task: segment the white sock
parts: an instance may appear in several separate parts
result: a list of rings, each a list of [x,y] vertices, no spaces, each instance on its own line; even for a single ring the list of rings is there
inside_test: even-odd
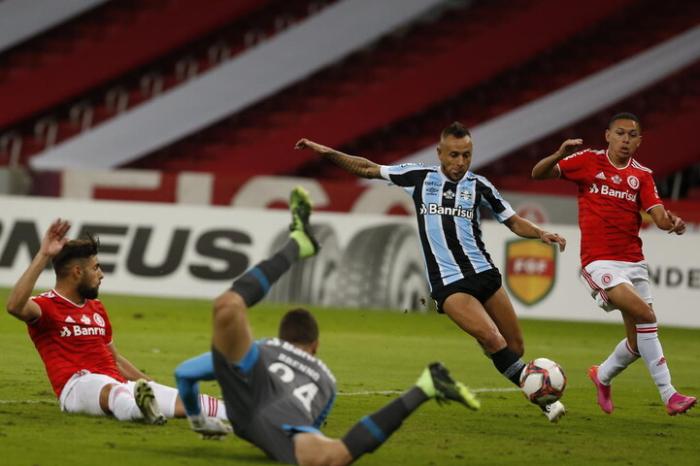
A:
[[[108,406],[114,417],[121,421],[127,421],[144,418],[136,403],[133,395],[127,386],[123,385],[117,385],[111,389],[108,399]]]
[[[219,419],[228,421],[226,413],[226,409],[223,401],[208,395],[200,395],[200,401],[201,411],[203,415],[210,417],[215,417]]]
[[[612,379],[620,373],[632,363],[638,359],[640,355],[631,349],[626,338],[625,338],[616,346],[614,350],[602,364],[600,364],[598,371],[598,379],[605,385],[610,385]]]
[[[647,324],[636,324],[637,336],[637,344],[639,352],[644,360],[651,375],[659,390],[662,399],[665,405],[669,398],[676,392],[675,388],[671,385],[671,378],[670,373],[658,336],[656,323],[651,323]]]

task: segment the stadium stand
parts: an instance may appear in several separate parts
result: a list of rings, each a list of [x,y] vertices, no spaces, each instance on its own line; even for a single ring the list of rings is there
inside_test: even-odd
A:
[[[564,139],[572,137],[581,137],[588,147],[604,147],[603,132],[611,115],[624,109],[643,116],[644,141],[636,157],[642,163],[652,167],[657,179],[662,179],[682,170],[693,167],[700,159],[700,150],[692,144],[688,144],[686,135],[692,134],[700,124],[700,64],[696,63],[647,90],[636,94],[566,128],[515,151],[480,169],[480,173],[492,178],[499,186],[509,190],[561,193],[571,192],[569,186],[564,186],[560,183],[544,182],[537,183],[525,177],[538,159],[555,151]],[[662,189],[662,194],[672,195],[669,189]]]
[[[552,1],[519,1],[515,2],[481,2],[467,9],[446,12],[434,22],[421,25],[398,37],[389,38],[367,52],[362,52],[286,91],[196,137],[197,141],[186,140],[180,149],[176,147],[168,153],[156,156],[154,164],[146,161],[132,165],[138,167],[159,166],[174,170],[229,170],[233,167],[239,169],[243,159],[251,173],[290,173],[307,160],[310,155],[292,151],[291,147],[300,134],[321,138],[330,145],[342,145],[370,131],[379,129],[394,120],[410,115],[437,100],[447,98],[533,56],[623,7],[628,2],[595,2],[576,5],[570,22],[552,22]],[[252,151],[275,154],[280,158],[274,167],[250,160],[249,155]],[[455,57],[468,57],[480,66],[455,65]],[[518,40],[533,28],[539,33],[526,41]],[[190,156],[196,148],[197,158]]]
[[[237,55],[285,29],[295,22],[317,12],[333,0],[307,0],[295,2],[285,2],[281,0],[266,0],[250,11],[239,11],[239,15],[230,15],[223,26],[207,30],[204,35],[198,34],[184,45],[160,53],[157,59],[131,69],[115,78],[95,88],[91,88],[66,102],[43,111],[39,116],[5,131],[6,135],[13,135],[14,139],[21,141],[20,158],[25,161],[31,155],[79,134],[152,98],[156,97]],[[131,6],[143,8],[154,7],[148,3],[137,4]],[[165,9],[163,13],[177,16],[176,12]],[[218,17],[213,26],[218,26],[222,19]],[[88,17],[83,22],[96,21]]]
[[[21,158],[59,142],[119,113],[123,118],[106,120],[104,124],[32,158],[33,168],[71,167],[108,167],[153,168],[168,172],[187,171],[214,172],[220,176],[234,171],[242,177],[271,173],[318,177],[328,179],[346,177],[328,164],[317,164],[312,154],[290,150],[295,140],[302,135],[390,164],[428,145],[431,162],[435,135],[448,120],[461,119],[475,130],[478,154],[474,167],[510,189],[532,190],[524,175],[533,161],[517,153],[538,153],[532,148],[562,136],[559,127],[586,128],[586,121],[600,119],[616,108],[615,101],[634,93],[621,103],[637,107],[645,123],[645,143],[641,155],[652,152],[654,140],[677,121],[668,102],[679,103],[684,122],[695,124],[696,97],[693,93],[695,49],[678,61],[682,46],[700,44],[695,36],[680,37],[698,23],[700,4],[681,0],[590,2],[573,6],[569,23],[552,22],[546,11],[557,9],[552,0],[482,1],[414,1],[415,10],[376,26],[372,37],[352,26],[348,27],[364,39],[300,65],[299,56],[279,52],[304,49],[295,32],[305,29],[326,48],[332,45],[318,38],[324,28],[336,36],[347,16],[336,12],[362,2],[342,0],[316,15],[319,2],[287,2],[268,0],[237,18],[243,26],[232,26],[236,21],[194,35],[178,47],[72,99],[70,109],[64,104],[52,107],[20,132],[0,134],[0,163],[11,161],[18,137],[24,144]],[[496,125],[491,139],[479,134],[480,127],[512,116],[548,99],[550,106],[567,109],[563,116],[551,115],[555,122],[519,115],[526,121],[540,123],[542,132],[529,130],[526,138],[513,137],[514,133]],[[585,111],[555,98],[557,93],[580,86],[607,88],[588,79],[604,75],[628,89],[606,89],[608,95],[592,106],[592,98],[578,100],[590,106]],[[676,150],[660,164],[651,163],[660,178],[684,171],[681,193],[694,193],[692,165],[698,156],[690,150]],[[658,51],[634,75],[633,87],[619,81],[614,68],[644,56],[665,43],[673,52]],[[659,85],[684,88],[682,100],[673,92],[643,89],[682,67],[686,68]],[[235,65],[255,70],[247,74],[231,74],[214,88],[208,79]],[[191,116],[201,110],[213,121],[225,114],[227,118],[201,132],[202,121]],[[144,8],[168,12],[167,5],[176,0],[149,0]],[[468,57],[480,66],[449,66],[456,57]],[[237,47],[211,48],[224,36]],[[123,87],[107,104],[107,93],[117,82]],[[493,141],[511,144],[492,153],[488,146]],[[233,104],[220,94],[226,86],[235,98]],[[648,112],[639,101],[655,102],[658,108]],[[82,21],[99,12],[105,18],[106,6],[83,16]],[[103,98],[103,103],[91,107],[83,102]],[[275,72],[286,67],[295,69],[283,77]],[[147,157],[123,165],[142,151]],[[269,157],[250,157],[262,153],[275,155],[274,164]],[[0,60],[22,54],[21,47]],[[547,183],[537,185],[537,191],[549,191]],[[136,9],[137,2],[127,2],[122,7]],[[270,40],[246,50],[265,36]],[[57,108],[63,117],[50,119]],[[599,141],[599,125],[598,130],[589,140]],[[276,56],[264,54],[277,46]],[[156,151],[142,150],[148,147],[165,147]],[[274,61],[276,68],[259,65]],[[270,12],[282,13],[270,21]],[[662,59],[676,59],[672,65]],[[550,114],[540,107],[538,114]],[[144,134],[150,141],[138,141]]]
[[[40,168],[64,167],[69,164],[92,167],[112,167],[124,163],[202,128],[237,110],[246,106],[329,64],[348,53],[370,43],[378,37],[421,15],[441,0],[404,0],[400,10],[387,3],[358,0],[344,0],[325,9],[321,12],[263,43],[254,49],[179,87],[166,95],[140,106],[121,118],[108,122],[80,138],[76,138],[48,151],[32,161],[33,166]],[[141,131],[145,127],[149,128],[148,132]]]
[[[80,2],[58,2],[54,0],[34,0],[30,2],[23,0],[5,0],[0,2],[0,53],[28,39],[106,2],[108,0],[84,0]]]
[[[136,1],[129,0],[109,3],[7,53],[3,58],[3,65],[13,70],[0,83],[0,99],[5,104],[0,118],[1,128],[82,93],[89,89],[104,83],[134,68],[145,64],[201,35],[251,11],[265,2],[261,0],[245,0],[234,2],[223,0],[211,0],[204,9],[195,2],[181,2],[174,0],[156,0]],[[52,79],[52,86],[45,85],[48,76]]]
[[[365,154],[374,160],[384,163],[420,161],[433,163],[434,159],[434,139],[447,121],[460,120],[472,128],[478,145],[474,165],[478,167],[540,137],[533,137],[534,130],[550,132],[563,125],[559,118],[569,125],[585,117],[596,106],[605,114],[611,104],[629,94],[630,89],[642,89],[641,82],[652,83],[670,72],[663,67],[670,64],[664,60],[677,58],[677,42],[669,42],[666,48],[648,56],[645,61],[643,53],[664,41],[668,41],[696,25],[700,10],[697,4],[675,1],[662,4],[647,2],[648,7],[623,12],[519,67],[511,69],[452,98],[435,104],[428,110],[387,126],[344,147],[348,152]],[[302,176],[347,177],[345,173],[323,163],[310,163],[295,173]],[[680,39],[688,48],[690,58],[675,63],[676,70],[697,60],[699,41],[692,35]],[[616,86],[616,92],[611,92],[610,79],[629,79],[628,88]],[[631,21],[646,33],[637,38],[635,32],[625,26]],[[605,94],[599,101],[574,98],[579,91],[598,98]],[[631,75],[628,68],[620,65],[626,61],[640,70]],[[543,115],[540,103],[556,113]],[[585,81],[598,73],[598,78],[589,82],[587,87]],[[573,90],[571,97],[556,94],[568,94],[567,85]],[[614,65],[619,65],[620,76],[615,76]],[[648,72],[658,65],[657,76]]]

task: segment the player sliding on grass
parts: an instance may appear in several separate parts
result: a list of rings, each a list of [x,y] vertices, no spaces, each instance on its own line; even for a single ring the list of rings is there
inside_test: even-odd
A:
[[[538,238],[548,244],[557,243],[563,252],[566,242],[559,235],[545,231],[517,214],[488,180],[469,171],[472,157],[472,141],[470,133],[462,124],[456,122],[442,131],[437,149],[440,165],[427,167],[417,164],[407,164],[396,166],[381,166],[366,159],[349,155],[305,139],[296,142],[296,149],[309,148],[352,174],[369,179],[383,178],[405,189],[413,198],[432,297],[436,300],[438,312],[447,314],[460,328],[474,337],[489,355],[498,371],[519,387],[520,375],[526,364],[520,359],[524,353],[522,332],[512,305],[501,283],[501,276],[487,252],[481,239],[479,206],[490,210],[498,220],[519,236],[527,238]],[[550,421],[555,422],[565,413],[564,405],[557,401],[541,408]]]
[[[43,237],[39,251],[28,268],[14,286],[6,303],[7,311],[27,324],[29,334],[41,357],[53,389],[58,397],[62,411],[95,415],[111,415],[120,420],[144,419],[150,424],[163,424],[167,417],[182,417],[185,413],[176,389],[153,382],[118,352],[112,340],[112,328],[105,308],[97,298],[103,275],[97,256],[99,244],[93,237],[69,241],[66,236],[71,224],[59,219],[52,224]],[[29,298],[38,278],[51,261],[57,278],[54,290]],[[225,409],[222,402],[205,395],[205,404],[209,409],[209,414],[225,419]]]
[[[671,383],[670,372],[657,333],[657,324],[649,282],[648,264],[644,259],[639,231],[641,224],[640,208],[646,210],[658,227],[671,233],[684,234],[686,227],[684,221],[666,209],[658,195],[651,171],[632,158],[642,141],[639,118],[629,112],[613,115],[605,134],[608,147],[606,151],[587,149],[571,154],[583,144],[581,139],[567,139],[556,152],[537,163],[532,171],[532,178],[543,179],[560,177],[578,184],[579,223],[581,231],[581,273],[598,304],[607,311],[620,309],[624,321],[627,335],[600,366],[591,366],[589,376],[597,387],[598,403],[603,411],[609,414],[614,410],[610,389],[611,380],[641,356],[658,388],[669,415],[687,412],[696,402],[696,398],[678,393]]]
[[[425,369],[413,387],[378,411],[364,418],[339,439],[326,438],[319,430],[331,409],[336,395],[335,378],[325,364],[315,357],[319,344],[318,326],[312,314],[302,309],[290,310],[281,320],[278,338],[254,340],[247,316],[248,309],[261,300],[272,285],[298,260],[316,255],[319,247],[309,228],[311,206],[308,194],[301,188],[296,188],[291,195],[292,224],[290,238],[278,253],[258,264],[234,282],[231,288],[214,301],[212,351],[182,363],[176,370],[177,385],[194,429],[198,432],[210,421],[201,411],[197,394],[197,381],[216,379],[221,387],[229,418],[237,435],[259,447],[272,459],[291,464],[340,466],[350,464],[364,454],[375,450],[400,426],[403,420],[429,399],[457,401],[472,409],[478,409],[479,403],[464,385],[451,379],[446,369],[440,363],[433,363]]]

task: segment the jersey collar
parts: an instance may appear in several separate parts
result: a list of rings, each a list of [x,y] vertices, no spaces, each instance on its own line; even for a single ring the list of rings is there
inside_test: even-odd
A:
[[[462,178],[456,181],[452,180],[443,173],[441,165],[437,165],[437,170],[443,180],[443,181],[451,183],[457,184],[464,180],[469,179],[467,178],[473,177],[473,173],[469,170],[466,171]]]
[[[618,167],[613,164],[610,158],[608,149],[607,148],[605,152],[606,158],[607,160],[610,165],[617,170],[623,170],[629,167],[632,161],[632,157],[629,158],[626,166],[622,167]]]
[[[58,296],[65,301],[78,308],[83,308],[87,304],[87,300],[82,304],[78,304],[67,298],[59,293],[54,289],[52,291],[54,294]]]

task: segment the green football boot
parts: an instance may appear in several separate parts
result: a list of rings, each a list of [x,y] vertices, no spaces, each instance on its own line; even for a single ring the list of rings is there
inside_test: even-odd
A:
[[[134,396],[136,404],[143,415],[144,420],[147,424],[160,425],[165,424],[167,420],[160,410],[152,387],[148,383],[145,379],[140,379],[136,381],[134,388]]]
[[[299,247],[299,258],[302,259],[314,256],[320,249],[320,245],[314,236],[309,223],[309,220],[312,209],[312,202],[308,192],[304,188],[297,186],[291,192],[289,205],[292,216],[292,222],[290,225],[290,237],[298,243]]]
[[[433,398],[440,403],[451,401],[457,401],[472,410],[480,410],[480,402],[476,397],[463,383],[456,381],[449,375],[449,371],[440,362],[434,362],[424,369],[416,384],[429,398]]]

